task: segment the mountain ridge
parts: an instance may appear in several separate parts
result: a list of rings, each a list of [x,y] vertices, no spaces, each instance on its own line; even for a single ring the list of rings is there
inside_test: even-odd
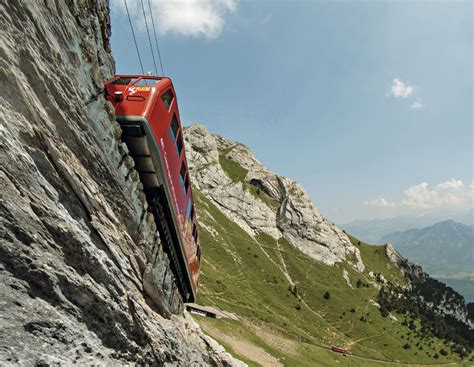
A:
[[[362,240],[375,244],[382,244],[382,237],[391,233],[399,231],[403,231],[411,229],[417,229],[429,226],[439,222],[451,219],[466,225],[474,225],[474,208],[466,212],[441,216],[427,216],[400,216],[389,218],[379,218],[367,220],[355,220],[347,223],[339,224],[340,227],[356,236]]]
[[[370,359],[390,361],[394,352],[405,362],[453,361],[470,354],[461,346],[457,349],[461,354],[439,355],[439,351],[454,341],[442,342],[440,338],[453,338],[454,329],[448,327],[446,334],[435,336],[429,331],[440,325],[447,325],[445,318],[453,318],[466,336],[468,328],[467,310],[462,297],[440,283],[433,282],[421,268],[410,263],[391,246],[370,246],[345,233],[320,215],[302,188],[291,180],[276,175],[263,166],[245,145],[211,134],[203,125],[194,125],[185,129],[186,149],[199,221],[203,258],[200,292],[198,302],[233,314],[236,319],[213,321],[195,316],[198,322],[208,334],[217,339],[236,356],[250,365],[312,365],[331,360],[346,366],[355,363],[335,357],[330,346],[339,345],[346,346],[354,357],[361,358],[370,366]],[[416,312],[426,315],[414,334],[406,325]],[[427,349],[422,356],[403,348],[407,340]],[[404,301],[392,309],[387,299],[398,294]],[[283,351],[289,344],[302,352],[288,355]],[[267,337],[270,329],[274,337]]]
[[[466,300],[470,301],[474,300],[474,227],[470,226],[450,220],[446,220],[424,228],[395,232],[382,237],[382,242],[387,243],[392,243],[401,253],[412,261],[420,265],[435,278],[439,279],[456,289],[465,296]]]
[[[210,135],[204,125],[195,125],[186,128],[187,152],[190,161],[189,169],[197,187],[222,210],[245,230],[251,237],[261,231],[275,238],[284,237],[310,256],[330,265],[350,258],[355,268],[363,271],[363,264],[357,249],[351,244],[349,239],[342,230],[322,216],[312,203],[308,195],[300,185],[294,181],[274,174],[261,164],[246,146],[240,143],[229,141],[218,135]],[[313,231],[317,224],[320,231]]]
[[[382,243],[393,243],[403,255],[426,267],[428,271],[437,273],[443,269],[447,271],[455,270],[459,272],[472,270],[473,260],[474,242],[473,227],[458,223],[453,220],[446,220],[424,228],[395,232],[382,237]]]

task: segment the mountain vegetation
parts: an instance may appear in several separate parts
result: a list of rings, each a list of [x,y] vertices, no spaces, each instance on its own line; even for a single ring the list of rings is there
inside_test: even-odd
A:
[[[290,190],[282,198],[269,189],[268,182],[275,178],[241,145],[210,134],[201,126],[193,126],[186,131],[188,155],[194,184],[193,190],[200,222],[200,236],[203,249],[203,259],[199,303],[217,308],[234,316],[217,320],[195,316],[203,330],[223,344],[232,354],[252,366],[262,365],[275,366],[354,365],[377,366],[384,362],[396,362],[402,364],[431,364],[468,361],[473,356],[465,335],[458,340],[453,335],[449,318],[441,317],[433,327],[426,325],[425,314],[401,307],[388,307],[388,295],[396,292],[411,295],[410,289],[424,273],[416,267],[411,269],[403,258],[390,246],[370,246],[353,237],[347,236],[354,249],[345,257],[329,264],[292,242],[299,239],[286,234],[287,227],[277,223],[278,237],[264,232],[277,233],[267,227],[257,228],[256,209],[248,215],[246,211],[230,212],[226,203],[230,195],[243,201],[255,201],[254,209],[265,204],[278,219],[282,212],[282,206],[293,199]],[[457,321],[468,333],[472,333],[466,323],[466,307],[462,302],[453,306],[461,321]],[[449,298],[452,291],[430,279],[428,284]],[[349,350],[350,357],[330,351],[334,345]],[[308,199],[303,195],[299,195],[300,206]],[[438,299],[432,299],[436,305],[445,304]],[[427,307],[428,303],[420,300],[420,307]],[[434,332],[440,327],[447,332]],[[253,217],[247,222],[245,216]],[[359,256],[363,266],[359,266]]]

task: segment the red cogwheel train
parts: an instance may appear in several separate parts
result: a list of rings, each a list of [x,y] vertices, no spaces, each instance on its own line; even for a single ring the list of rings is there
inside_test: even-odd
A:
[[[185,153],[183,134],[175,91],[170,78],[144,75],[118,75],[105,82],[106,98],[115,106],[116,118],[122,129],[122,139],[126,144],[135,162],[135,168],[139,173],[149,205],[154,216],[165,249],[170,259],[171,266],[177,280],[179,290],[185,302],[194,302],[197,290],[201,256],[201,250],[197,230],[197,223],[190,180]]]

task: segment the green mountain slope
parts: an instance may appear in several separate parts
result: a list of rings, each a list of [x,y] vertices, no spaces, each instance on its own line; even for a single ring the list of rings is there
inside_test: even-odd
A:
[[[261,354],[266,353],[284,365],[295,366],[333,365],[337,359],[343,365],[366,365],[370,365],[369,360],[354,357],[346,358],[329,350],[332,345],[347,347],[352,354],[371,359],[409,363],[421,363],[452,362],[460,358],[453,355],[434,357],[442,348],[449,349],[443,342],[434,338],[421,342],[408,327],[402,325],[403,315],[393,314],[394,318],[382,316],[374,303],[377,298],[378,290],[367,275],[358,273],[346,264],[330,266],[316,262],[283,240],[276,241],[265,235],[253,239],[236,224],[223,215],[214,205],[195,189],[197,209],[203,226],[200,231],[203,248],[203,263],[198,303],[215,307],[235,314],[240,321],[225,319],[214,320],[198,317],[199,322],[205,331],[228,347],[230,351],[251,365],[257,365]],[[387,260],[383,246],[375,247],[361,244],[360,248],[367,270],[383,274],[385,278],[403,283],[403,279],[397,268]],[[423,350],[403,348],[409,342],[413,347],[419,343]],[[357,288],[358,279],[369,286]],[[343,276],[344,270],[349,274],[349,285]],[[255,346],[257,351],[248,348],[248,344]],[[325,292],[329,292],[329,299],[324,298]]]
[[[279,199],[264,181],[250,178],[255,169],[239,156],[231,156],[234,145],[223,143],[225,150],[215,146],[195,146],[213,140],[199,130],[199,143],[187,145],[195,148],[188,154],[194,185],[193,189],[200,226],[200,236],[203,258],[199,292],[197,302],[233,314],[234,318],[213,319],[194,316],[204,331],[224,345],[228,351],[251,366],[378,366],[382,364],[431,364],[461,362],[461,356],[451,351],[452,343],[419,333],[422,327],[417,319],[410,324],[406,312],[382,313],[377,303],[380,289],[389,283],[403,287],[407,286],[408,280],[387,246],[370,246],[327,228],[322,218],[314,225],[320,236],[334,236],[349,250],[330,266],[314,258],[320,256],[290,243],[287,228],[277,220],[278,229],[282,235],[276,238],[264,232],[280,233],[269,226],[254,227],[243,220],[263,205],[272,210],[277,219],[283,216],[282,206],[293,198],[286,196]],[[247,206],[239,207],[239,212],[227,204],[228,196],[245,201]],[[332,346],[347,348],[351,354],[347,357],[331,351]],[[300,216],[303,210],[295,210]],[[360,260],[366,266],[361,269]]]

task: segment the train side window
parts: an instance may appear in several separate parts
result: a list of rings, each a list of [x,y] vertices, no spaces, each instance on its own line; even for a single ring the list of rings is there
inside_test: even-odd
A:
[[[192,208],[192,199],[190,198],[188,198],[188,204],[186,212],[186,218],[189,219],[190,217],[191,210]]]
[[[193,224],[193,228],[192,235],[194,239],[195,243],[196,241],[196,235],[197,233],[196,224]]]
[[[190,217],[192,221],[194,218],[194,213],[195,215],[194,210],[194,206],[192,206]],[[194,226],[195,228],[195,225]]]
[[[197,258],[199,263],[201,262],[201,252],[200,247],[198,247],[196,255]]]
[[[165,91],[161,97],[161,98],[167,109],[169,110],[171,105],[174,98],[174,95],[170,88],[166,92]]]
[[[178,158],[181,154],[181,152],[183,148],[182,136],[181,132],[180,132],[177,139],[176,143],[176,147],[178,155]]]
[[[170,124],[169,132],[173,142],[175,142],[177,134],[178,134],[179,126],[178,121],[175,114],[173,117]]]
[[[184,162],[183,162],[181,166],[179,180],[181,185],[182,185],[184,191],[185,187],[186,172],[186,168]]]
[[[186,173],[186,167],[184,163],[184,161],[181,166],[179,181],[186,195],[187,195],[189,187],[189,178],[187,174]]]
[[[186,195],[188,193],[189,183],[189,177],[185,177],[187,178],[184,181],[184,185]]]

